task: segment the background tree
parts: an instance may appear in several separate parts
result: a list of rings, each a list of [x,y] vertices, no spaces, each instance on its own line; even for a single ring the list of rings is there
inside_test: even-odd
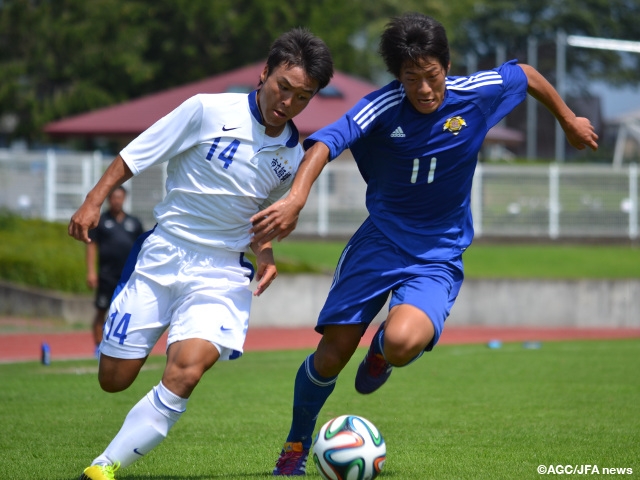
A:
[[[52,119],[122,101],[139,93],[158,71],[158,65],[145,59],[144,53],[148,48],[149,38],[144,26],[147,21],[145,9],[140,2],[115,2],[107,0],[95,0],[88,2],[77,0],[43,1],[11,0],[0,3],[0,109],[0,114],[12,113],[18,116],[18,124],[14,136],[30,139],[37,138],[40,127]]]
[[[332,51],[337,69],[380,83],[389,79],[377,51],[379,35],[390,16],[411,10],[421,11],[439,19],[446,26],[452,47],[453,73],[464,73],[466,52],[474,51],[479,55],[479,67],[494,67],[496,44],[505,43],[509,56],[526,61],[526,37],[535,34],[540,42],[540,69],[552,79],[555,71],[555,32],[562,27],[567,33],[635,40],[640,39],[640,3],[634,0],[532,0],[522,3],[499,0],[457,0],[451,3],[432,0],[317,0],[313,2],[264,0],[0,0],[0,146],[4,139],[23,138],[32,143],[41,139],[41,127],[52,120],[102,107],[197,80],[264,59],[273,38],[292,27],[305,26],[326,41]],[[572,49],[568,61],[570,71],[585,73],[580,78],[602,78],[622,84],[637,81],[640,55],[628,55],[621,64],[620,55],[614,52]]]
[[[640,21],[640,3],[636,0],[529,0],[525,2],[513,2],[505,0],[477,0],[471,3],[465,1],[456,4],[454,16],[459,18],[456,38],[452,46],[457,50],[477,53],[481,61],[494,62],[496,47],[501,44],[506,48],[509,58],[516,57],[526,62],[527,38],[531,35],[536,37],[539,47],[539,67],[548,78],[555,80],[556,55],[556,33],[562,29],[569,35],[577,35],[625,40],[640,41],[640,31],[637,27]],[[615,85],[636,85],[640,68],[640,55],[626,55],[611,51],[571,48],[567,56],[567,67],[569,72],[574,74],[572,84],[578,91],[585,88],[585,82],[602,79]]]
[[[492,68],[496,63],[497,46],[502,46],[507,59],[515,58],[525,63],[530,62],[527,50],[528,37],[533,36],[537,41],[537,68],[556,86],[557,32],[562,29],[567,35],[575,35],[636,41],[640,40],[640,31],[636,26],[640,20],[640,2],[633,0],[532,0],[525,2],[510,2],[503,0],[477,0],[470,2],[463,1],[454,3],[450,21],[457,26],[452,45],[455,52],[472,52],[477,54],[477,69]],[[602,114],[607,97],[596,97],[594,84],[600,81],[613,87],[636,86],[640,68],[640,54],[569,47],[566,51],[566,101],[576,113],[590,118],[601,138],[599,152],[567,150],[567,156],[587,161],[594,161],[611,158],[615,131],[607,131]],[[555,120],[547,110],[538,104],[535,108],[538,114],[536,152],[538,157],[555,158]],[[520,105],[505,120],[505,125],[524,132],[527,128],[526,105]],[[463,60],[454,65],[453,74],[465,73],[467,66]]]

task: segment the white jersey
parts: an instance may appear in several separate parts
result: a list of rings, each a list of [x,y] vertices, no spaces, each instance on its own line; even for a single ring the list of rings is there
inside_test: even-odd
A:
[[[295,125],[290,120],[280,136],[276,138],[267,136],[256,101],[256,91],[249,94],[200,94],[191,98],[150,127],[122,150],[120,154],[135,176],[152,165],[168,161],[166,188],[166,197],[154,208],[154,215],[159,227],[180,238],[196,243],[238,252],[246,252],[250,243],[250,217],[282,197],[290,187],[303,155]]]

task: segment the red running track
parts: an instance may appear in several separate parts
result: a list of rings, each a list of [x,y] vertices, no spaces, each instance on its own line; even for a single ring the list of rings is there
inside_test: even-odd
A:
[[[465,327],[450,326],[446,328],[438,344],[455,344],[486,343],[492,340],[498,340],[502,342],[549,341],[566,340],[640,338],[640,328],[536,328],[504,327],[485,327],[481,326]],[[94,349],[90,331],[82,332],[48,333],[9,333],[0,335],[0,362],[4,363],[28,361],[36,361],[40,359],[42,342],[47,342],[50,347],[52,361],[59,360],[93,358]],[[310,327],[302,328],[249,328],[244,351],[300,349],[314,348],[321,337]],[[163,354],[166,347],[166,334],[153,350],[152,354]],[[376,328],[369,328],[360,345],[367,346]]]

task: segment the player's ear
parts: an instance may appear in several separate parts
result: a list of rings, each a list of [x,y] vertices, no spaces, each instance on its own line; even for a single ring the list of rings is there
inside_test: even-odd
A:
[[[266,64],[261,74],[260,75],[260,81],[259,85],[260,85],[264,84],[266,80],[269,75],[269,68]]]

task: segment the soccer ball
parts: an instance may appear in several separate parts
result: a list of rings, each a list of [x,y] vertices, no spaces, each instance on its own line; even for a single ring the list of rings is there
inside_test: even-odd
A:
[[[321,427],[313,442],[313,460],[322,478],[326,480],[370,480],[376,478],[381,471],[386,459],[386,447],[384,439],[376,427],[369,421],[362,417],[354,415],[343,415],[329,421]]]

